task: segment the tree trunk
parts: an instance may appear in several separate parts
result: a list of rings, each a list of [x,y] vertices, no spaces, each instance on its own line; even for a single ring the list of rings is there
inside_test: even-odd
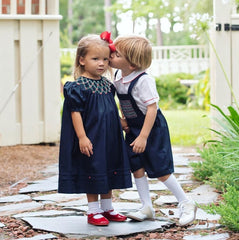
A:
[[[149,19],[148,14],[145,19],[146,21],[146,28],[145,32],[146,38],[149,38],[149,31],[150,33],[149,27],[150,29],[149,23]]]
[[[107,11],[106,9],[111,6],[111,0],[104,0],[105,10],[105,27],[107,31],[111,32],[112,30],[112,23],[111,25],[112,19],[111,12]]]
[[[68,20],[69,18],[68,27],[68,31],[69,41],[72,46],[72,33],[73,29],[72,24],[73,13],[72,8],[72,0],[68,0]]]
[[[162,34],[161,27],[160,19],[157,19],[156,33],[157,35],[157,46],[163,46],[163,38]]]

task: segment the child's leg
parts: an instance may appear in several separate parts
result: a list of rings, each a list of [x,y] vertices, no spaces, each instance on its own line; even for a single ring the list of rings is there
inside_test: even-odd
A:
[[[103,212],[101,208],[100,210],[98,199],[98,194],[87,194],[88,205],[88,209],[87,214],[92,214],[101,213]]]
[[[147,179],[145,175],[145,170],[142,168],[133,173],[135,179],[135,183],[138,191],[139,196],[143,206],[142,207],[141,209],[136,212],[131,212],[128,214],[127,215],[128,217],[138,221],[142,221],[146,219],[149,219],[154,218],[155,212],[152,206],[152,203],[150,195],[149,187]]]
[[[101,200],[100,198],[101,208],[103,211],[102,215],[110,221],[122,222],[126,220],[127,218],[127,217],[114,211],[114,209],[112,205],[112,190],[108,192],[110,193],[105,194],[101,194]]]
[[[171,174],[159,178],[159,180],[163,182],[167,187],[174,195],[177,199],[179,203],[180,213],[179,224],[182,226],[188,225],[189,224],[195,220],[196,216],[196,212],[197,208],[195,204],[190,200],[187,197],[181,186],[178,182],[173,174]]]
[[[148,181],[145,175],[145,170],[142,168],[133,173],[135,180],[136,187],[141,201],[143,206],[150,206],[152,209],[152,202],[151,200],[149,188]]]
[[[188,200],[188,199],[184,191],[173,174],[169,174],[162,177],[159,177],[158,179],[163,182],[168,189],[172,192],[177,199],[179,203],[183,201]]]
[[[106,226],[110,223],[109,222],[102,214],[103,212],[101,208],[100,210],[98,199],[98,194],[87,194],[88,204],[88,209],[87,213],[88,217],[88,223],[93,225],[100,226]]]
[[[101,206],[101,209],[105,212],[112,210],[113,210],[112,201],[112,190],[110,191],[108,192],[110,193],[104,194],[99,195],[101,196],[100,202]]]

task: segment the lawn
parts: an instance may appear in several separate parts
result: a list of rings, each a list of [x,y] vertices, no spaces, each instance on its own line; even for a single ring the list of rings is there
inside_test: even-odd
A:
[[[202,146],[203,142],[211,138],[210,132],[208,129],[210,126],[210,117],[209,119],[210,112],[199,110],[163,110],[162,112],[167,120],[171,137],[171,141],[172,145],[181,146]]]

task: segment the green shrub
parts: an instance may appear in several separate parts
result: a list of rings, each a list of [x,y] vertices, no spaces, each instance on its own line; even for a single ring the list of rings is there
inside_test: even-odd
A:
[[[62,55],[60,60],[61,68],[61,78],[62,78],[66,75],[72,75],[73,68],[74,62],[74,60],[70,54],[69,52],[68,54],[66,54]]]
[[[199,152],[201,156],[204,161],[200,162],[193,162],[190,164],[194,169],[194,177],[199,180],[201,181],[205,181],[210,180],[213,175],[214,174],[219,171],[223,170],[223,166],[221,166],[220,158],[218,155],[218,146],[214,145],[213,145],[208,148],[204,148],[203,150],[199,150]]]
[[[218,124],[220,126],[220,130],[210,129],[215,135],[215,139],[207,141],[207,145],[200,151],[201,155],[204,160],[202,163],[193,163],[192,165],[195,169],[195,177],[201,180],[205,180],[209,179],[211,183],[216,185],[219,190],[224,190],[226,184],[231,184],[239,189],[239,180],[238,176],[239,168],[239,115],[235,109],[231,106],[228,107],[229,115],[226,115],[218,106],[211,104],[220,114],[221,118],[218,117],[214,119]]]
[[[239,192],[235,187],[228,185],[223,195],[223,199],[218,206],[214,205],[210,205],[206,207],[206,211],[207,209],[209,213],[216,213],[220,215],[221,215],[220,223],[226,226],[231,230],[234,231],[239,231]]]
[[[239,143],[232,140],[228,140],[227,144],[225,141],[223,143],[213,144],[208,147],[203,149],[200,152],[201,156],[204,160],[201,162],[195,162],[190,164],[194,169],[194,177],[199,180],[209,182],[213,186],[220,191],[224,191],[227,185],[235,186],[239,191],[239,180],[238,175],[239,169],[239,161],[238,163],[239,155],[238,151],[239,149]]]
[[[192,79],[194,75],[182,73],[176,73],[178,74],[173,74],[161,75],[160,77],[156,78],[156,86],[161,100],[168,103],[168,105],[173,105],[174,103],[181,104],[186,104],[188,96],[187,94],[188,90],[188,88],[180,83],[181,78],[182,79]]]
[[[203,161],[199,163],[191,163],[195,171],[193,175],[197,178],[208,182],[219,190],[224,192],[224,200],[217,206],[213,205],[207,207],[210,211],[221,215],[221,223],[225,224],[229,229],[239,231],[239,179],[238,175],[239,169],[239,115],[236,109],[231,106],[228,107],[229,114],[225,114],[218,106],[212,105],[219,113],[221,117],[213,119],[219,124],[220,128],[219,130],[211,129],[217,138],[206,142],[208,144],[200,151]]]
[[[208,111],[209,111],[210,107],[210,90],[209,79],[210,81],[209,74],[209,70],[205,71],[207,72],[203,72],[199,74],[196,78],[199,79],[199,82],[191,87],[188,93],[189,95],[193,95],[195,97],[191,98],[188,98],[187,106],[189,107],[198,108]]]

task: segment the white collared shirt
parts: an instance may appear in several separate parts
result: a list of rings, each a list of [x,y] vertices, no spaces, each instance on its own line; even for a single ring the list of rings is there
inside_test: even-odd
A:
[[[156,103],[158,108],[158,106],[159,96],[156,88],[155,79],[150,76],[149,74],[141,76],[133,88],[131,93],[137,105],[141,111],[142,111],[145,115],[147,110],[147,106],[151,104]],[[135,71],[125,77],[122,77],[122,73],[120,69],[117,73],[117,74],[113,83],[116,88],[117,92],[120,94],[126,94],[128,93],[128,89],[132,80],[134,80],[137,76],[146,71]]]

